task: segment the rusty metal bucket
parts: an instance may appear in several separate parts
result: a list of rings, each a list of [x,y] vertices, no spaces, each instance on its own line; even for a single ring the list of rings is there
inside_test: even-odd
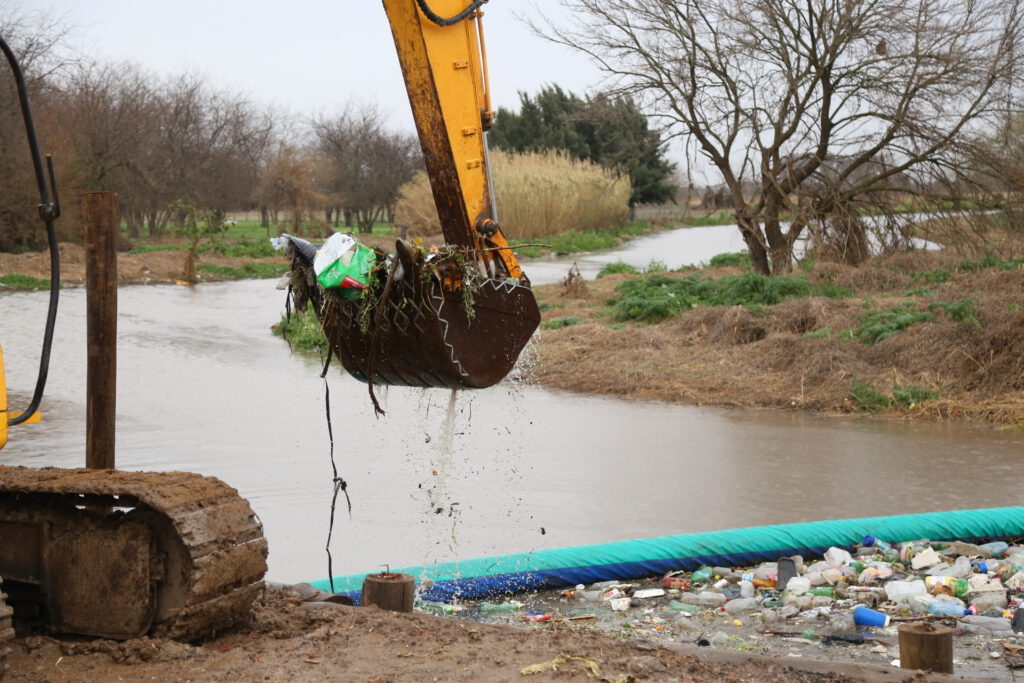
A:
[[[453,288],[444,268],[430,265],[417,250],[401,240],[395,245],[400,268],[393,269],[380,300],[368,308],[364,300],[349,301],[316,285],[309,249],[296,248],[292,268],[293,297],[298,308],[307,301],[312,305],[334,352],[348,372],[358,379],[375,384],[421,387],[484,388],[496,384],[510,372],[542,318],[531,287],[495,278],[477,278]]]

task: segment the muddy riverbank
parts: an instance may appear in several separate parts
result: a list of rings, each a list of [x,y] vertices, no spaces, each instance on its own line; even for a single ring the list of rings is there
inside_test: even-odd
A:
[[[30,636],[13,642],[8,681],[127,680],[198,681],[320,681],[325,680],[382,682],[443,681],[674,681],[715,682],[724,680],[781,682],[902,681],[937,680],[890,667],[766,657],[635,640],[623,640],[585,629],[551,626],[523,628],[439,618],[420,613],[398,614],[367,608],[303,602],[298,598],[271,592],[258,603],[252,626],[197,645],[147,638],[123,642]]]

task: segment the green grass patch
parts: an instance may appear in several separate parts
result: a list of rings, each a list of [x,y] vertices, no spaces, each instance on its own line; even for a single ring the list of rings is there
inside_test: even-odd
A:
[[[751,262],[749,253],[745,252],[732,252],[714,255],[709,261],[708,266],[712,268],[723,267],[734,267],[751,268]]]
[[[935,399],[939,397],[939,393],[928,389],[919,385],[913,384],[902,386],[897,383],[894,383],[892,394],[892,402],[894,406],[907,407],[929,400]]]
[[[290,321],[286,316],[282,316],[281,321],[271,327],[273,334],[288,339],[293,349],[298,349],[306,351],[318,351],[326,353],[328,348],[328,342],[321,329],[320,324],[315,315],[311,312],[303,313],[293,310]]]
[[[227,279],[261,279],[279,277],[288,271],[288,263],[249,263],[238,268],[208,264],[198,264],[195,270],[220,276]]]
[[[0,286],[14,289],[25,290],[48,290],[52,284],[50,278],[38,278],[31,276],[16,274],[8,274],[6,275],[0,275]]]
[[[850,296],[850,291],[835,287],[823,288],[809,283],[803,275],[771,277],[753,273],[711,279],[698,274],[675,278],[659,275],[651,275],[626,281],[615,287],[619,296],[606,301],[615,319],[643,321],[664,319],[698,306],[743,305],[753,308],[774,305],[786,300],[808,296]]]
[[[914,284],[921,281],[931,284],[939,284],[947,282],[951,276],[951,272],[947,269],[940,268],[931,270],[919,272],[912,278],[910,284]]]
[[[542,321],[540,328],[546,330],[559,329],[585,322],[583,318],[573,315]]]
[[[939,302],[935,302],[929,305],[929,311],[933,312],[941,310],[951,320],[965,324],[975,330],[980,330],[981,326],[973,300],[965,297],[960,299],[953,303]]]
[[[853,331],[853,337],[864,345],[871,346],[908,328],[919,323],[933,320],[934,316],[931,312],[916,311],[916,304],[912,302],[906,302],[888,309],[870,311],[860,316],[859,327]]]
[[[608,250],[616,247],[623,242],[634,237],[646,234],[654,230],[654,226],[646,221],[636,221],[622,226],[590,231],[570,231],[557,235],[526,239],[511,240],[511,244],[520,256],[537,257],[549,252],[564,254]],[[517,245],[538,243],[547,244],[551,247],[525,247]]]
[[[890,399],[884,394],[880,392],[869,382],[862,382],[854,378],[851,396],[858,411],[865,412],[879,412],[887,409],[890,404]]]
[[[904,297],[929,297],[937,295],[937,291],[926,286],[920,286],[905,291],[902,295]]]
[[[616,274],[637,274],[638,270],[632,266],[621,261],[607,264],[603,266],[596,276],[597,280],[607,275]]]
[[[669,272],[668,266],[663,260],[654,258],[650,260],[645,270],[645,273],[649,274]]]
[[[700,227],[709,226],[728,225],[736,222],[735,215],[729,211],[717,211],[701,217],[694,216],[680,221],[682,225],[690,227]]]

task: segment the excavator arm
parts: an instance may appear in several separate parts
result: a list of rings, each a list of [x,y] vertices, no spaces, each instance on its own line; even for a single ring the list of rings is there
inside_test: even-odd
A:
[[[480,0],[466,7],[461,0],[411,0],[384,0],[416,125],[442,229],[447,242],[475,250],[490,275],[506,274],[517,279],[522,277],[522,271],[497,222],[486,135],[496,115],[491,108]]]
[[[381,410],[372,390],[375,384],[427,387],[484,388],[497,383],[509,373],[539,324],[540,312],[529,283],[498,224],[485,134],[495,117],[490,104],[480,7],[486,0],[428,0],[383,0],[405,81],[434,198],[447,246],[429,255],[399,238],[393,258],[381,253],[360,300],[347,299],[318,285],[311,269],[316,247],[291,237],[286,253],[292,258],[292,292],[297,309],[310,303],[332,348],[350,374],[367,383],[376,409]]]

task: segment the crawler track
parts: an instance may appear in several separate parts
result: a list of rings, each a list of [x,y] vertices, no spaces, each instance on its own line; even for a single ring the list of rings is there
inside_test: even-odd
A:
[[[217,479],[190,473],[142,473],[114,471],[8,468],[0,466],[0,544],[15,543],[20,547],[38,547],[38,552],[0,558],[13,566],[0,566],[0,572],[21,585],[38,586],[49,621],[48,627],[57,631],[121,638],[150,634],[191,640],[231,626],[248,617],[252,601],[262,588],[268,549],[261,525],[248,503],[232,488]]]
[[[7,669],[7,655],[8,653],[7,642],[14,637],[14,633],[11,620],[13,612],[6,604],[5,599],[5,595],[2,590],[2,577],[0,577],[0,680],[4,679]]]

